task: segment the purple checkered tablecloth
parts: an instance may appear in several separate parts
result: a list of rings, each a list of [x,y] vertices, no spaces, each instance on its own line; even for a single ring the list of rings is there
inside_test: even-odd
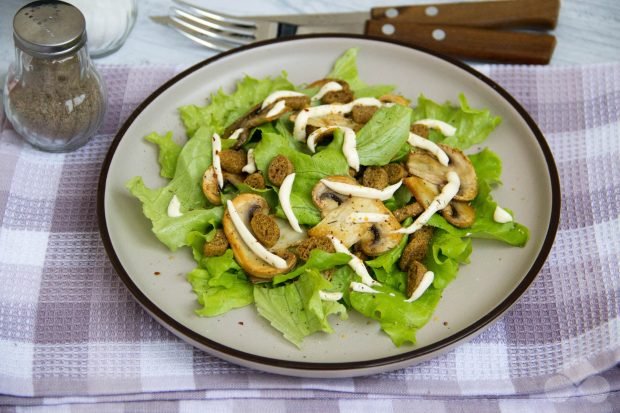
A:
[[[108,66],[100,68],[109,88],[109,109],[99,134],[81,150],[66,154],[46,154],[26,145],[4,118],[0,121],[0,405],[2,411],[106,411],[268,411],[273,412],[313,410],[347,412],[408,411],[467,412],[553,411],[606,412],[620,411],[620,166],[620,64],[562,67],[482,66],[478,67],[503,86],[525,106],[545,134],[554,153],[562,183],[562,206],[560,226],[554,247],[536,282],[516,305],[482,335],[433,360],[409,368],[367,377],[325,380],[275,376],[233,365],[196,349],[174,337],[147,315],[130,295],[109,263],[98,233],[95,209],[97,181],[102,161],[117,129],[134,108],[152,91],[177,71],[172,67],[130,67]]]

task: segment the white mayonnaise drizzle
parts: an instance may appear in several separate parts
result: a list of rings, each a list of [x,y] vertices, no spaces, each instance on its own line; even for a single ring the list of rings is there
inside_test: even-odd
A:
[[[347,222],[359,224],[360,223],[373,223],[388,222],[390,215],[388,214],[378,213],[352,212],[347,218]]]
[[[254,149],[252,148],[248,150],[247,155],[247,164],[242,168],[242,172],[244,172],[250,174],[256,172],[257,168],[255,161],[254,154]]]
[[[227,204],[228,212],[235,228],[245,243],[251,251],[264,261],[273,266],[279,269],[284,269],[288,267],[287,262],[282,258],[270,252],[256,239],[245,225],[238,213],[232,201],[228,199]]]
[[[343,153],[348,164],[352,168],[357,171],[359,171],[360,164],[359,157],[356,147],[356,133],[350,128],[342,126],[331,126],[329,127],[321,127],[310,134],[307,140],[307,146],[314,154],[316,150],[316,141],[320,136],[338,129],[342,130],[344,134],[344,138],[342,148]]]
[[[220,136],[215,132],[212,137],[212,163],[216,176],[220,190],[224,185],[224,180],[220,160],[221,144],[221,140]]]
[[[454,135],[456,131],[455,127],[445,122],[435,119],[422,119],[413,123],[416,124],[423,125],[429,128],[437,130],[443,134],[444,136],[449,137]]]
[[[291,91],[281,90],[283,91],[276,91],[267,96],[263,102],[262,101],[261,109],[264,109],[273,103],[283,98],[289,97],[293,97],[306,96],[302,93]]]
[[[289,223],[294,230],[299,233],[303,232],[299,225],[298,221],[295,215],[291,205],[290,199],[292,188],[295,178],[296,173],[291,173],[285,177],[280,187],[280,190],[278,195],[281,206],[286,217]]]
[[[354,106],[358,105],[367,106],[373,106],[380,107],[384,104],[377,99],[373,98],[360,98],[346,104],[333,104],[316,106],[303,109],[297,115],[295,121],[293,134],[296,140],[303,141],[306,139],[306,129],[307,123],[310,118],[325,116],[329,114],[346,114],[351,112]]]
[[[395,184],[389,186],[382,190],[377,189],[354,184],[331,181],[326,179],[321,179],[321,182],[330,189],[340,194],[372,199],[377,199],[383,201],[387,200],[392,197],[395,192],[402,185],[402,180]]]
[[[433,154],[438,160],[441,165],[447,166],[449,162],[449,158],[445,152],[436,144],[428,139],[425,138],[411,132],[410,131],[408,142],[411,146],[423,149]]]
[[[417,288],[415,289],[410,298],[404,301],[406,302],[413,302],[420,298],[423,294],[432,284],[434,280],[434,273],[431,271],[427,271],[423,276],[421,281]]]
[[[276,103],[268,112],[266,115],[266,119],[267,118],[275,117],[283,113],[286,109],[286,103],[284,100],[280,100],[276,102]]]
[[[435,197],[428,207],[410,226],[398,229],[394,232],[406,234],[412,234],[421,228],[426,224],[433,214],[442,209],[445,208],[458,192],[460,185],[460,179],[457,173],[453,171],[449,171],[447,175],[448,182],[442,189],[440,194]]]
[[[344,295],[340,292],[327,292],[320,290],[319,291],[319,295],[321,300],[326,301],[336,301],[340,300],[343,296]]]
[[[239,137],[242,132],[243,134],[244,129],[243,128],[239,128],[237,129],[227,138],[233,140],[237,140]]]
[[[381,285],[371,277],[366,267],[362,261],[358,257],[351,253],[345,245],[343,245],[341,241],[332,235],[327,234],[327,236],[333,244],[335,251],[349,255],[351,258],[348,264],[362,280],[362,283],[370,286],[373,285]]]
[[[350,289],[353,291],[361,293],[371,293],[375,294],[377,293],[381,293],[381,292],[370,287],[368,285],[356,282],[351,282],[350,285]]]
[[[172,199],[171,199],[167,209],[167,215],[172,218],[174,218],[179,217],[183,215],[180,210],[181,206],[181,205],[180,201],[176,195],[173,195]]]
[[[509,212],[502,208],[498,205],[495,210],[494,213],[493,218],[495,222],[500,223],[505,223],[512,222],[513,218]]]
[[[314,101],[322,99],[327,93],[335,91],[339,91],[343,89],[343,88],[339,83],[331,81],[323,85],[320,89],[315,95],[311,97],[311,100]]]

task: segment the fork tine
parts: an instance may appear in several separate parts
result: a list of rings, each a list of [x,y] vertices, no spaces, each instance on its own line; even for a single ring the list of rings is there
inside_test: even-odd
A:
[[[199,24],[213,29],[219,32],[227,32],[235,35],[253,38],[255,33],[255,29],[240,28],[233,26],[225,26],[211,21],[204,17],[198,17],[182,9],[171,7],[170,10],[170,16],[177,15],[187,20],[190,20]]]
[[[199,26],[191,22],[173,15],[169,17],[178,25],[194,33],[209,37],[212,41],[222,41],[226,43],[230,43],[232,47],[248,44],[255,40],[253,38],[237,36],[230,36],[223,32]]]
[[[171,28],[187,38],[201,45],[213,50],[220,51],[227,51],[232,49],[238,46],[226,42],[220,41],[210,38],[211,39],[206,39],[190,32],[190,29],[185,26],[181,25],[174,20],[172,20],[172,24],[168,24]]]
[[[172,0],[176,3],[190,9],[196,13],[202,16],[218,22],[226,23],[243,27],[256,28],[256,23],[250,20],[242,19],[222,13],[213,11],[202,7],[197,6],[183,0]]]

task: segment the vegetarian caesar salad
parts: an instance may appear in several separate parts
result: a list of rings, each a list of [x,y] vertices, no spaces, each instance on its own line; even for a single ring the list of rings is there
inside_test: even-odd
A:
[[[421,95],[414,104],[390,85],[368,85],[358,76],[357,49],[349,49],[334,62],[333,69],[322,79],[301,85],[291,84],[286,73],[262,79],[244,76],[230,95],[221,90],[211,95],[206,106],[190,105],[179,108],[188,139],[180,146],[171,133],[146,135],[146,139],[159,147],[160,175],[170,181],[162,188],[147,188],[140,176],[130,180],[126,186],[139,201],[156,237],[172,251],[189,246],[197,265],[186,277],[197,297],[196,316],[213,317],[251,304],[282,336],[300,348],[304,338],[314,333],[333,333],[330,315],[345,319],[352,310],[376,321],[396,346],[415,343],[417,331],[429,321],[445,289],[456,276],[460,265],[468,263],[474,237],[492,239],[517,247],[527,243],[528,229],[514,220],[511,210],[494,202],[491,189],[500,184],[501,159],[488,148],[469,155],[463,152],[484,141],[501,121],[487,110],[473,109],[462,94],[458,105],[437,103]]]

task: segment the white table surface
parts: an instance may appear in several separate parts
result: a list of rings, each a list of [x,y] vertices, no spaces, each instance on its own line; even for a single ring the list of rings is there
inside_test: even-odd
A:
[[[563,0],[558,25],[555,32],[558,42],[551,64],[558,65],[620,61],[620,0]],[[96,60],[97,63],[116,64],[170,64],[188,66],[215,54],[215,52],[197,45],[177,34],[170,29],[152,22],[148,16],[165,14],[172,0],[138,0],[139,8],[137,23],[124,46],[113,54]],[[430,3],[430,0],[360,0],[353,2],[349,0],[316,0],[312,1],[272,0],[253,1],[245,0],[193,0],[197,4],[202,4],[212,9],[233,14],[273,14],[306,13],[368,10],[371,6],[382,6],[400,4]],[[0,4],[0,79],[3,79],[8,65],[13,60],[12,17],[17,9],[28,2],[23,0],[2,0]]]

